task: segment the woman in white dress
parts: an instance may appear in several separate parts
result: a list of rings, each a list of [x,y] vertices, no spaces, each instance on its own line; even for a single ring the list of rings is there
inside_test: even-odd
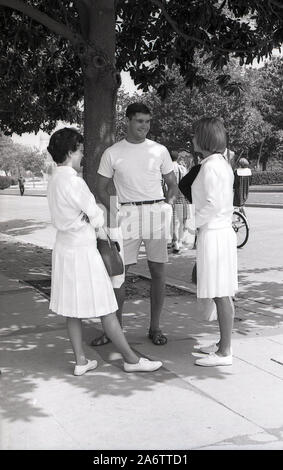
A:
[[[112,284],[96,245],[96,230],[104,224],[103,212],[97,205],[94,197],[84,180],[78,176],[83,155],[83,138],[74,128],[64,128],[54,133],[50,139],[48,150],[57,165],[49,181],[47,194],[52,223],[57,230],[56,239],[52,255],[52,274],[50,308],[53,312],[66,317],[68,333],[75,356],[76,365],[74,371],[74,375],[82,375],[86,372],[97,368],[97,360],[87,360],[83,349],[82,336],[82,318],[101,317],[103,329],[125,359],[124,368],[125,372],[152,371],[159,369],[163,363],[159,361],[151,361],[144,358],[139,358],[130,347],[124,335],[116,316],[117,304]]]
[[[201,348],[199,352],[210,353],[205,357],[196,360],[196,365],[209,366],[232,365],[232,357],[231,341],[234,313],[234,308],[232,299],[238,287],[237,276],[237,258],[236,235],[232,227],[233,199],[233,185],[234,177],[232,169],[223,156],[227,143],[226,131],[221,120],[216,118],[203,118],[194,124],[193,144],[196,151],[201,153],[203,157],[200,170],[192,185],[192,200],[195,207],[195,223],[197,230],[197,297],[203,299],[213,299],[216,305],[217,315],[220,331],[220,341],[216,344]]]

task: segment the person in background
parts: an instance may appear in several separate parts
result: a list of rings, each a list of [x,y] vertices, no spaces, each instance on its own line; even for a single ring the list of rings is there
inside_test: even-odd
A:
[[[18,179],[18,182],[21,196],[25,195],[24,194],[25,187],[24,185],[25,179],[20,175]]]
[[[177,196],[172,206],[173,211],[172,226],[172,247],[173,253],[179,253],[183,243],[184,229],[185,225],[188,215],[187,202],[185,198],[182,194],[180,190],[178,190]],[[178,185],[180,181],[184,176],[187,172],[186,166],[181,165],[178,161],[179,155],[177,150],[172,150],[170,153],[173,165],[173,169],[176,179]]]
[[[250,166],[249,161],[245,158],[240,158],[238,162],[238,166],[234,172],[234,198],[233,203],[235,207],[239,207],[240,212],[242,212],[245,216],[245,212],[243,206],[248,198],[250,182],[251,177],[252,173],[249,167]]]

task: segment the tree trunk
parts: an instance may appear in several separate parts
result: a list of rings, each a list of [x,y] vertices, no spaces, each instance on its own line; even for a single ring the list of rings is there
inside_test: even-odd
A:
[[[261,169],[260,168],[260,164],[262,152],[263,147],[265,139],[266,138],[264,138],[261,143],[260,145],[259,154],[256,165],[257,170]]]
[[[115,65],[115,13],[114,0],[91,0],[88,6],[88,42],[90,45],[86,55],[86,62],[83,68],[84,72],[84,84],[85,88],[84,101],[84,139],[85,143],[84,154],[84,167],[83,176],[91,190],[95,195],[95,183],[97,171],[103,151],[114,142],[115,128],[115,118],[117,91],[120,84],[120,75],[116,72]]]
[[[268,158],[266,157],[265,156],[262,160],[262,171],[266,171],[267,169],[267,164]]]

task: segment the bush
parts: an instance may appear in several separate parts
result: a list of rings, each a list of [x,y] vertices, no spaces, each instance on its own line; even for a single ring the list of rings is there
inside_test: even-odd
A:
[[[0,189],[4,189],[8,188],[11,184],[11,178],[7,176],[0,176]]]
[[[252,173],[251,182],[252,185],[261,185],[270,184],[283,183],[283,172],[282,170],[280,171],[266,171],[254,172]]]

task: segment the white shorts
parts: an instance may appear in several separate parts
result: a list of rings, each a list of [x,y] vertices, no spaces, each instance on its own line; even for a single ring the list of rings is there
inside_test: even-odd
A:
[[[137,263],[138,253],[142,242],[144,243],[148,261],[163,263],[168,261],[167,243],[171,238],[171,230],[172,206],[163,201],[154,204],[136,205],[122,205],[120,209],[120,214],[123,218],[121,226],[123,235],[124,245],[124,251],[125,265],[129,265]]]

